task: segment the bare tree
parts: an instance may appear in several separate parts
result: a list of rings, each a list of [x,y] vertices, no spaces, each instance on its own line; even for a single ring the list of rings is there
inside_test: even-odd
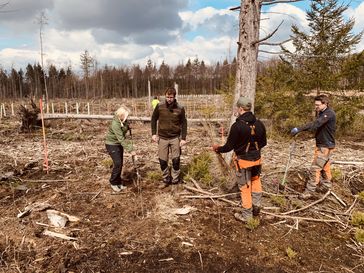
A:
[[[237,64],[235,84],[234,101],[235,103],[241,95],[250,98],[252,101],[252,112],[254,109],[254,105],[256,89],[256,83],[258,63],[258,59],[259,45],[273,36],[277,31],[282,23],[271,33],[259,40],[261,12],[262,5],[270,5],[278,3],[287,3],[298,2],[302,0],[241,0],[241,3],[239,7],[231,8],[231,10],[240,10],[239,19],[239,36],[237,54]],[[232,153],[226,155],[226,160],[230,163]],[[232,114],[230,121],[231,125],[235,120],[235,116]]]
[[[41,12],[37,18],[36,17],[36,21],[39,26],[40,45],[40,47],[41,53],[40,51],[41,59],[41,64],[43,71],[45,90],[46,99],[46,103],[48,103],[48,99],[49,99],[48,95],[48,91],[47,84],[46,75],[44,67],[44,60],[43,41],[43,31],[44,25],[45,25],[49,24],[47,22],[48,20],[46,16],[44,11],[41,11]]]
[[[265,42],[276,33],[283,22],[279,25],[278,25],[274,31],[263,38],[259,39],[259,34],[261,14],[261,7],[264,5],[270,5],[278,3],[287,3],[298,2],[302,0],[241,0],[241,4],[239,7],[231,8],[231,10],[240,10],[239,21],[239,36],[237,56],[236,85],[234,95],[234,102],[241,96],[245,96],[251,99],[253,103],[253,111],[254,107],[258,61],[259,44],[269,44]]]
[[[89,79],[91,70],[94,66],[94,58],[89,54],[88,50],[85,50],[83,54],[80,55],[81,65],[82,71],[83,69],[85,83],[86,93],[86,99],[88,99],[89,95]]]

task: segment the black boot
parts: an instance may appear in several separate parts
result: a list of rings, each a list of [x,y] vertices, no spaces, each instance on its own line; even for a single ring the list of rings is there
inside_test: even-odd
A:
[[[260,212],[260,207],[258,206],[254,206],[253,204],[253,208],[252,212],[253,216],[259,216]]]

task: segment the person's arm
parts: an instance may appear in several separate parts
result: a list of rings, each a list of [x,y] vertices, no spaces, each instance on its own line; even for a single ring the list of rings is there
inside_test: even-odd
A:
[[[231,151],[234,147],[234,143],[238,142],[237,141],[238,134],[237,129],[237,123],[234,123],[231,128],[226,142],[225,145],[218,147],[215,151],[219,153],[226,153]]]
[[[125,133],[124,133],[122,128],[120,122],[113,120],[111,126],[114,133],[119,142],[127,152],[131,152],[133,150],[132,143],[131,141],[126,139],[125,137]]]
[[[152,135],[156,135],[157,131],[157,121],[159,118],[159,103],[155,108],[152,115],[151,122],[151,127]]]
[[[181,139],[185,141],[186,140],[187,132],[187,121],[185,113],[185,109],[183,108],[182,107],[181,114]]]
[[[303,126],[298,128],[299,131],[304,131],[308,130],[311,131],[315,131],[329,121],[329,120],[332,116],[332,112],[328,111],[326,111],[326,112],[322,114],[313,122],[307,124]]]

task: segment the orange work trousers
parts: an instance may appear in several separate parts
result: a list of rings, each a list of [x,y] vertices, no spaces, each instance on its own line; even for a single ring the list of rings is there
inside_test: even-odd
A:
[[[253,206],[260,207],[261,203],[262,195],[262,187],[260,178],[261,168],[261,159],[254,161],[242,160],[240,159],[235,161],[237,183],[240,189],[243,212],[242,211],[243,217],[247,218],[252,217],[252,210]]]

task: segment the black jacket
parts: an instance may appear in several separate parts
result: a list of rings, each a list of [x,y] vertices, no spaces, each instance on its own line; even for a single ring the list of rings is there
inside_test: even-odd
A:
[[[316,147],[320,147],[333,148],[335,147],[335,142],[336,120],[336,114],[331,108],[327,107],[326,109],[318,113],[317,119],[313,122],[307,124],[299,128],[298,127],[299,131],[304,131],[306,130],[315,131]]]
[[[266,130],[264,125],[261,121],[256,119],[256,118],[252,112],[245,112],[244,114],[239,116],[236,121],[231,127],[227,140],[226,144],[224,146],[218,147],[217,152],[221,153],[225,153],[233,150],[239,159],[242,159],[254,161],[260,159],[260,149],[267,145]],[[253,126],[255,134],[252,136],[252,130],[251,126]],[[258,150],[255,144],[256,141],[258,148]]]

